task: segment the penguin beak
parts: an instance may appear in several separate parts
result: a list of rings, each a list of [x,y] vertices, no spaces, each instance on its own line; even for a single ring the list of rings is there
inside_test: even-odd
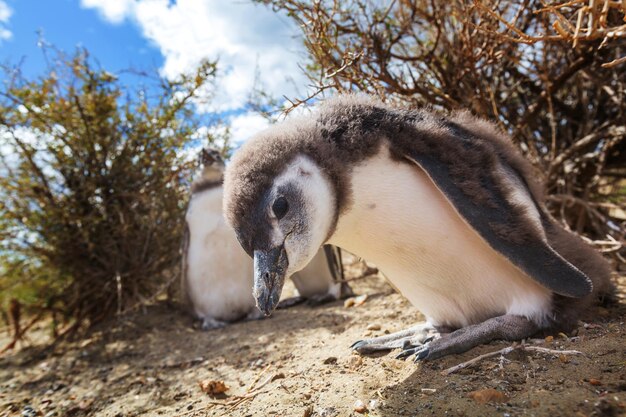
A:
[[[269,316],[276,307],[279,301],[283,286],[288,265],[288,260],[284,245],[282,245],[266,251],[260,250],[254,250],[253,254],[254,260],[254,285],[253,294],[256,300],[257,306],[265,316]]]

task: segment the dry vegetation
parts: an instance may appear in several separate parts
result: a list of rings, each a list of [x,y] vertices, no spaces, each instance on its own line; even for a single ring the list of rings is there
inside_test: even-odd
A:
[[[50,63],[45,74],[38,78],[26,79],[17,67],[4,67],[5,80],[0,89],[0,305],[23,303],[23,312],[38,318],[52,316],[51,331],[60,336],[147,302],[178,277],[179,250],[190,175],[196,164],[184,158],[183,148],[192,140],[201,140],[197,133],[200,123],[191,104],[201,90],[215,75],[215,63],[203,63],[196,73],[171,81],[139,75],[140,82],[157,84],[147,91],[131,91],[114,75],[98,67],[84,50],[71,57],[53,50],[45,50]],[[16,331],[15,340],[25,330]]]
[[[265,0],[276,9],[287,12],[300,26],[310,58],[306,70],[312,82],[313,92],[309,97],[292,100],[288,111],[321,94],[338,91],[357,91],[375,94],[398,105],[427,106],[445,110],[469,109],[475,114],[493,121],[510,136],[537,169],[537,174],[547,183],[549,208],[564,225],[594,242],[599,249],[612,254],[616,262],[623,263],[626,214],[626,67],[623,61],[626,54],[626,3],[608,0],[597,0],[542,3],[538,1],[462,1],[440,2],[423,0],[409,1],[324,0],[312,2],[295,0]]]

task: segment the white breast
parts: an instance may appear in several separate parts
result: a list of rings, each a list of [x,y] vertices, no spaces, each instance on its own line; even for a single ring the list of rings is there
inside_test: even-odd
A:
[[[551,292],[534,281],[488,245],[460,216],[424,172],[416,165],[391,160],[385,148],[381,153],[356,167],[352,173],[353,207],[339,219],[336,231],[329,241],[376,264],[405,297],[426,315],[433,324],[454,326],[458,327],[480,322],[488,318],[508,313],[523,315],[542,324],[551,308]]]
[[[222,212],[222,186],[193,195],[186,216],[190,234],[188,257],[187,287],[196,315],[201,318],[211,318],[224,321],[236,320],[248,314],[256,308],[252,294],[253,278],[253,265],[251,259],[240,246],[233,231],[225,222]]]

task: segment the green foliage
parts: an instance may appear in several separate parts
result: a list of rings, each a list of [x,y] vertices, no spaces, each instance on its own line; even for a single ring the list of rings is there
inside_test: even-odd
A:
[[[96,67],[83,50],[68,58],[58,52],[44,77],[25,80],[17,70],[5,69],[8,80],[0,90],[0,203],[0,306],[12,295],[41,308],[54,306],[68,317],[93,322],[125,309],[152,296],[159,287],[175,276],[190,172],[196,165],[184,159],[185,146],[197,139],[201,122],[193,113],[193,102],[215,76],[215,63],[203,62],[194,74],[183,76],[175,82],[158,79],[157,94],[151,97],[144,91],[128,91],[116,76]]]

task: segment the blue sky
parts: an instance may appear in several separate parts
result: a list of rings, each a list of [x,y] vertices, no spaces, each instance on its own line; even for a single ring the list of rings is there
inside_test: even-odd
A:
[[[245,102],[253,86],[256,72],[261,86],[276,98],[306,94],[306,81],[297,64],[303,62],[304,53],[297,28],[287,19],[264,7],[246,0],[0,0],[0,61],[15,63],[24,58],[22,69],[29,76],[41,73],[46,65],[37,44],[39,30],[47,42],[67,52],[72,52],[78,46],[86,47],[105,69],[115,73],[129,67],[159,71],[164,77],[174,77],[183,72],[192,71],[202,58],[218,59],[219,80],[217,90],[213,92],[209,107],[198,108],[199,112],[230,114],[234,141],[241,141],[267,124],[261,116],[245,111]]]
[[[13,12],[6,26],[12,33],[11,37],[0,44],[1,61],[15,63],[24,58],[22,68],[25,74],[29,76],[41,73],[45,66],[42,54],[37,45],[39,37],[37,32],[41,31],[43,38],[48,42],[68,52],[72,52],[77,46],[84,46],[108,70],[114,72],[131,67],[159,69],[163,64],[164,60],[158,48],[141,36],[139,29],[130,20],[114,25],[101,18],[96,10],[82,8],[77,0],[10,0],[6,2]]]

